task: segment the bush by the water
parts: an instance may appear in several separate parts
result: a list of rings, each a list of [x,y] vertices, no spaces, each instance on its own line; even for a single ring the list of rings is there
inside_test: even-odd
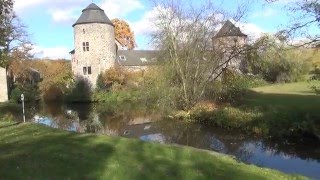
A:
[[[219,108],[213,111],[208,111],[198,110],[191,113],[191,119],[197,122],[204,123],[202,124],[212,125],[227,129],[238,129],[248,131],[252,122],[262,116],[261,112],[254,110],[249,111],[249,110],[246,111],[241,109],[229,106]]]
[[[35,101],[39,99],[39,92],[36,86],[30,85],[31,84],[28,84],[24,85],[18,85],[11,91],[10,96],[10,101],[16,103],[21,101],[21,94],[24,94],[25,100],[26,102],[31,101]]]
[[[135,103],[139,101],[141,97],[140,91],[134,90],[129,90],[125,91],[117,91],[99,92],[94,92],[92,96],[92,101],[97,102],[105,102],[113,104],[117,104],[125,102]]]
[[[266,136],[279,137],[300,136],[305,134],[314,135],[316,134],[316,130],[315,123],[320,117],[320,116],[312,116],[306,112],[304,112],[297,110],[289,110],[281,108],[274,108],[270,107],[265,109],[261,108],[252,109],[246,108],[238,108],[229,106],[225,106],[227,107],[220,108],[213,111],[204,111],[200,110],[194,111],[190,113],[190,119],[196,122],[208,125],[216,126],[227,129],[234,130],[239,130],[251,134],[263,135]]]
[[[86,80],[82,79],[78,79],[72,86],[67,94],[66,93],[65,101],[70,102],[90,102],[91,100],[92,91],[91,90],[91,86]]]
[[[205,98],[219,102],[240,103],[244,95],[249,88],[253,88],[268,85],[268,83],[264,80],[258,76],[248,75],[244,75],[231,71],[227,71],[220,82],[216,82],[209,85],[206,93]]]

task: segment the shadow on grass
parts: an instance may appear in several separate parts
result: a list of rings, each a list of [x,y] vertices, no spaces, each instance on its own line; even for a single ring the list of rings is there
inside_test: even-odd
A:
[[[78,177],[89,178],[99,177],[101,175],[99,169],[103,167],[105,162],[111,155],[114,151],[114,149],[110,144],[104,143],[93,143],[94,139],[94,135],[82,136],[73,133],[57,132],[48,128],[37,128],[40,126],[28,126],[24,124],[15,127],[9,128],[1,130],[1,134],[7,135],[7,138],[0,138],[1,147],[0,148],[0,173],[2,178],[9,179],[18,179],[23,177],[25,179],[49,179],[47,178],[59,179],[63,178],[65,179]]]
[[[257,119],[253,124],[257,123],[259,127],[265,128],[269,134],[274,134],[278,136],[290,136],[294,134],[299,135],[299,133],[303,137],[309,136],[313,139],[317,139],[318,143],[320,140],[320,96],[316,95],[283,94],[269,93],[264,93],[252,91],[248,91],[248,92],[241,107],[252,109],[259,109],[258,112],[262,112],[262,116]]]
[[[175,147],[144,142],[136,140],[130,140],[123,138],[112,138],[105,136],[99,136],[87,134],[77,134],[49,128],[38,125],[25,124],[21,124],[16,126],[0,129],[0,170],[1,178],[8,179],[86,179],[211,179],[215,178],[228,179],[250,178],[254,179],[259,178],[265,178],[266,174],[259,171],[265,171],[255,167],[238,164],[230,158],[222,155],[210,155],[206,152],[192,150],[188,148]],[[275,171],[268,174],[268,176],[279,177],[283,175]]]
[[[290,110],[296,110],[298,109],[302,111],[313,113],[318,113],[320,108],[320,96],[318,95],[309,95],[287,94],[264,93],[249,90],[244,100],[244,105],[247,106],[260,106],[264,107],[268,106],[273,107],[279,107],[284,108]]]
[[[12,127],[10,126],[15,126],[21,123],[22,122],[14,122],[12,123],[5,123],[5,125],[2,125],[2,123],[0,123],[0,129],[5,128]]]

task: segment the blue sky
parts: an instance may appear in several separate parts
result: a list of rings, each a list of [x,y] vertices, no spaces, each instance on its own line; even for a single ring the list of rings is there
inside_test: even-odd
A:
[[[34,46],[33,52],[40,58],[48,57],[53,59],[62,58],[70,59],[68,52],[73,49],[73,32],[72,25],[80,15],[82,10],[92,2],[92,0],[15,0],[14,9],[24,24],[28,27],[27,30],[30,35],[30,39]],[[119,18],[126,20],[128,22],[135,33],[138,49],[146,49],[150,48],[148,37],[148,33],[152,32],[152,22],[149,20],[154,16],[155,12],[149,0],[94,0],[94,2],[102,8],[110,19]],[[288,14],[284,7],[294,0],[280,0],[280,2],[272,4],[267,4],[262,0],[252,0],[250,6],[249,11],[245,19],[239,25],[242,30],[253,38],[258,36],[262,33],[271,33],[275,32],[287,22],[289,21]],[[224,9],[234,9],[237,3],[244,2],[240,0],[220,0]]]

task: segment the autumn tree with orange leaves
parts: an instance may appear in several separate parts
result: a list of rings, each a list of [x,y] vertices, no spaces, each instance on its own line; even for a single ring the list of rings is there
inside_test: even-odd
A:
[[[131,29],[129,25],[126,21],[116,18],[117,19],[113,19],[112,22],[115,26],[115,36],[116,38],[121,44],[123,46],[130,50],[134,49],[136,46],[135,40],[134,33]]]

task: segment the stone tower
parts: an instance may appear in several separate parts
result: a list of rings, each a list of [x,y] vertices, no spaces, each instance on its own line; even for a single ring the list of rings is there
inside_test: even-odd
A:
[[[74,45],[75,49],[70,52],[72,56],[72,70],[75,77],[84,79],[88,81],[92,88],[96,88],[96,81],[99,74],[109,68],[113,67],[115,63],[116,55],[115,33],[114,26],[103,10],[95,4],[93,3],[83,10],[81,15],[73,26],[74,30]]]
[[[231,21],[227,20],[222,27],[218,32],[213,38],[213,45],[214,49],[223,52],[224,55],[223,59],[226,59],[232,56],[234,56],[230,62],[228,63],[229,67],[242,71],[245,70],[246,62],[246,53],[236,53],[244,49],[247,43],[247,35],[242,32],[241,32],[240,28],[235,26]]]

